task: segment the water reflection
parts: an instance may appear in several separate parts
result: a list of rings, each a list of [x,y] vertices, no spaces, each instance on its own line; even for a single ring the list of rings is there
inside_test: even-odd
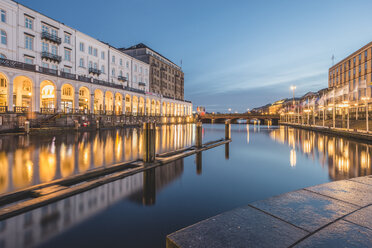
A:
[[[53,180],[85,172],[95,168],[138,159],[142,156],[142,129],[138,128],[129,128],[125,129],[109,130],[99,132],[81,133],[70,133],[52,136],[1,136],[0,141],[0,194],[29,186],[41,183],[49,182]],[[186,125],[166,125],[156,128],[156,152],[160,153],[192,145],[193,139],[193,125],[190,124]]]
[[[154,168],[114,182],[106,184],[85,192],[48,205],[28,212],[0,222],[0,247],[34,247],[49,240],[53,237],[73,227],[91,217],[106,209],[117,202],[126,198],[137,204],[146,205],[154,205],[156,201],[156,193],[182,175],[184,165],[182,159],[160,167]]]
[[[329,175],[331,179],[336,180],[344,179],[372,174],[371,162],[372,152],[371,145],[356,142],[352,140],[345,139],[340,137],[328,136],[318,133],[310,131],[285,127],[281,126],[281,127],[268,133],[272,139],[280,143],[287,144],[292,148],[289,155],[289,162],[292,167],[296,166],[297,160],[296,153],[300,153],[313,160],[317,160],[324,167],[328,167]]]

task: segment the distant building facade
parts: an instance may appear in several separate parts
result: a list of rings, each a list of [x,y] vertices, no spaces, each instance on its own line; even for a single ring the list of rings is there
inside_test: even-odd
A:
[[[160,94],[165,97],[168,97],[180,100],[184,100],[184,74],[181,68],[177,65],[168,59],[144,44],[141,43],[128,48],[121,48],[120,50],[136,58],[149,64],[150,66],[150,74],[149,78],[150,80],[149,91],[158,94]]]

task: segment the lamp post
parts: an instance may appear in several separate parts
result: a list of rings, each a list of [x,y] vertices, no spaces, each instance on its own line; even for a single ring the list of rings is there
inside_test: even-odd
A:
[[[361,99],[365,102],[365,106],[366,122],[366,131],[369,132],[369,124],[368,120],[369,118],[368,103],[369,97],[362,97]]]

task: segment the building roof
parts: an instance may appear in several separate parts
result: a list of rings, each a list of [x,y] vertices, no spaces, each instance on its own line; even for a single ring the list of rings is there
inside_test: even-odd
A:
[[[171,60],[161,54],[148,46],[143,43],[139,43],[137,44],[127,48],[120,48],[118,49],[125,50],[131,50],[143,48],[146,48],[152,51],[160,56],[164,58],[175,65],[178,66],[178,65]]]

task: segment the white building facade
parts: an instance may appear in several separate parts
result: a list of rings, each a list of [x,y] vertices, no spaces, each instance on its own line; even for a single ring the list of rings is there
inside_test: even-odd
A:
[[[123,114],[127,113],[136,114],[171,115],[179,116],[191,115],[192,102],[164,98],[160,95],[149,93],[149,64],[132,57],[109,45],[13,1],[9,0],[1,0],[0,6],[0,112],[39,112],[44,113],[67,112],[77,112],[101,114]]]

